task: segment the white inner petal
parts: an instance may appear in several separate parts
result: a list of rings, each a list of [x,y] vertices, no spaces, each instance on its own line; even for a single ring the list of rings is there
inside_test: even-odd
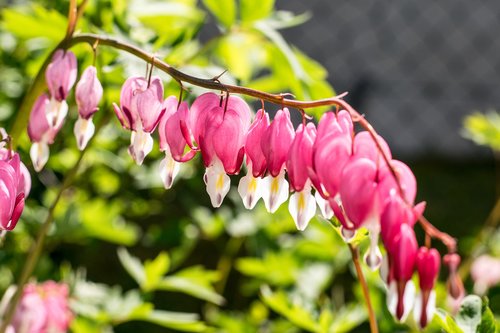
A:
[[[129,147],[129,153],[136,163],[138,165],[142,165],[144,159],[151,151],[153,147],[153,140],[150,133],[141,130],[136,131],[132,131],[131,138],[131,144]]]
[[[163,182],[165,189],[170,189],[172,185],[174,180],[178,173],[180,169],[180,163],[173,159],[169,149],[165,149],[165,157],[160,163],[159,168],[160,176]]]
[[[35,171],[40,172],[43,168],[47,162],[49,157],[49,146],[44,142],[34,142],[31,147],[30,150],[30,155]]]
[[[241,178],[238,187],[238,191],[243,201],[245,208],[249,209],[253,209],[259,200],[262,196],[263,192],[262,187],[263,186],[261,178],[257,178],[253,177],[251,169],[249,169],[247,174]]]
[[[49,125],[54,128],[60,128],[66,117],[68,112],[68,105],[65,100],[61,101],[57,101],[57,100],[51,97],[50,101],[45,110],[45,114]]]
[[[283,169],[277,177],[268,176],[263,179],[264,184],[263,189],[263,198],[266,208],[268,212],[273,213],[287,200],[289,192],[289,185],[285,178],[285,170]]]
[[[318,205],[319,209],[320,207],[321,214],[324,218],[328,220],[332,218],[334,215],[334,213],[329,204],[328,201],[323,198],[317,190],[314,196]]]
[[[79,117],[75,124],[74,128],[74,132],[76,139],[78,148],[82,151],[87,145],[89,141],[93,136],[95,131],[95,127],[92,121],[92,117],[86,119]]]
[[[207,168],[205,173],[206,181],[206,190],[210,197],[213,207],[220,207],[223,200],[229,191],[230,187],[230,178],[225,172],[221,162],[218,159],[215,164]]]
[[[289,201],[289,210],[295,223],[298,230],[303,231],[307,226],[309,222],[314,216],[316,212],[316,203],[314,198],[311,193],[311,185],[306,185],[302,191],[292,194]]]

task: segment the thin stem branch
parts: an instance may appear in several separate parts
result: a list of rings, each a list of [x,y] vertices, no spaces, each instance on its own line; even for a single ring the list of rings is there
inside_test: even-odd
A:
[[[368,287],[367,283],[364,277],[359,259],[359,249],[352,244],[348,242],[348,246],[352,255],[353,260],[358,278],[361,285],[363,294],[367,308],[369,320],[370,329],[371,333],[378,333],[378,328],[375,313],[372,305]]]

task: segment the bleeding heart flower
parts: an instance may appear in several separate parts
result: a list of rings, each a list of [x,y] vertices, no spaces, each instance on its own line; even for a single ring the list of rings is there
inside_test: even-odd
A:
[[[250,127],[246,137],[245,145],[246,161],[248,171],[246,176],[242,177],[238,186],[238,191],[243,201],[244,206],[248,209],[253,209],[258,201],[263,196],[263,191],[262,187],[264,182],[261,177],[265,174],[267,166],[267,162],[261,146],[261,141],[264,134],[270,124],[269,115],[261,108],[257,113],[254,121]]]
[[[69,291],[67,285],[63,284],[59,284],[53,281],[49,281],[38,285],[32,283],[25,285],[20,303],[16,310],[12,323],[15,332],[44,333],[53,332],[60,333],[67,332],[73,318],[73,315],[69,307]]]
[[[45,93],[37,98],[30,115],[28,126],[28,134],[32,143],[30,151],[30,156],[32,160],[34,168],[37,172],[41,170],[49,159],[49,149],[48,145],[53,143],[56,136],[62,126],[62,122],[58,123],[56,127],[52,126],[47,117],[47,109],[51,109],[51,102]]]
[[[421,247],[418,251],[416,261],[416,266],[419,277],[420,292],[417,296],[414,313],[415,319],[419,324],[421,328],[425,327],[432,319],[436,309],[435,302],[436,296],[433,290],[434,286],[439,274],[440,264],[440,253],[435,249],[429,249],[425,247]]]
[[[27,196],[31,182],[29,175],[26,175],[26,171],[22,171],[21,162],[18,154],[14,153],[11,158],[4,159],[0,160],[0,229],[9,231],[15,228],[24,208],[25,197]]]
[[[51,61],[46,70],[45,74],[47,85],[51,95],[51,97],[60,102],[66,100],[68,95],[76,80],[77,76],[77,61],[75,56],[71,51],[59,49],[54,54]]]
[[[474,293],[480,295],[484,295],[488,290],[490,288],[500,284],[500,258],[496,258],[492,256],[488,255],[481,255],[473,261],[471,268],[471,276],[474,283]]]
[[[162,115],[165,111],[165,107],[163,103],[163,85],[161,79],[155,76],[149,81],[142,77],[135,76],[127,79],[122,88],[120,98],[120,107],[113,103],[115,112],[123,127],[132,131],[131,138],[131,144],[129,147],[129,153],[137,164],[141,165],[146,155],[152,150],[153,144],[153,140],[151,134],[155,129],[159,122]]]
[[[172,185],[174,180],[180,169],[180,163],[188,161],[194,157],[197,151],[192,144],[193,138],[190,130],[187,126],[187,119],[189,111],[187,102],[183,102],[179,103],[175,96],[171,96],[166,99],[164,103],[166,110],[161,119],[159,124],[160,150],[165,153],[165,157],[160,164],[160,174],[166,189],[169,189]],[[185,154],[186,145],[190,146],[191,149]]]
[[[93,114],[98,111],[98,106],[103,94],[103,88],[97,76],[97,69],[93,66],[88,66],[81,76],[80,80],[77,84],[76,89],[76,100],[78,107],[79,117],[74,127],[74,133],[77,140],[78,149],[83,150],[86,146],[88,142],[95,132],[95,127],[92,121]]]
[[[406,224],[401,224],[399,233],[395,237],[391,247],[387,249],[388,251],[391,274],[392,279],[389,284],[388,301],[388,307],[392,314],[400,321],[404,321],[412,308],[415,297],[415,289],[410,280],[411,280],[416,265],[418,246],[413,228]]]
[[[199,144],[206,170],[205,174],[207,189],[214,207],[219,207],[228,191],[230,184],[230,180],[227,174],[233,175],[239,173],[244,155],[244,146],[248,130],[250,126],[250,108],[241,98],[234,96],[220,98],[211,92],[200,96],[192,105],[190,123],[195,141]]]
[[[264,133],[261,142],[261,148],[267,163],[267,169],[270,175],[264,178],[263,198],[266,208],[270,213],[274,213],[279,207],[283,203],[287,200],[289,184],[285,179],[285,168],[289,150],[294,137],[294,130],[293,125],[290,119],[290,114],[287,108],[278,111],[273,121]]]
[[[311,192],[311,182],[308,177],[308,170],[312,168],[312,163],[313,145],[316,138],[316,129],[313,123],[310,123],[305,126],[301,124],[298,128],[289,150],[286,165],[291,187],[296,192],[290,197],[289,206],[289,210],[293,217],[296,225],[299,230],[304,230],[316,212],[316,202]]]

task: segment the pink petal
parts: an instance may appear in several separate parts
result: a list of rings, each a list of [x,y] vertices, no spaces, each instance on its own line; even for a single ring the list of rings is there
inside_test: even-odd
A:
[[[49,97],[45,94],[43,94],[38,97],[31,111],[28,126],[28,134],[30,138],[31,142],[41,142],[45,134],[50,130],[50,126],[47,120],[45,111],[49,103]]]
[[[376,181],[377,175],[377,169],[375,164],[371,160],[364,158],[356,158],[347,163],[343,170],[340,182],[339,191],[343,207],[349,220],[357,227],[361,226],[369,217],[378,212],[378,206],[377,185]]]
[[[51,61],[46,70],[46,82],[52,97],[59,101],[65,100],[76,80],[77,74],[77,63],[75,55],[70,51],[58,49],[54,54]]]
[[[288,152],[287,169],[291,186],[294,191],[302,191],[308,179],[308,169],[312,168],[313,162],[312,158],[313,154],[313,146],[316,135],[316,129],[313,123],[308,123],[306,127],[301,124],[297,130],[293,141]]]
[[[267,169],[273,177],[277,177],[280,173],[285,164],[287,158],[288,152],[294,137],[294,129],[290,119],[289,109],[285,108],[283,110],[279,110],[270,126],[267,129],[261,142],[261,147],[267,162]]]
[[[97,76],[97,69],[93,66],[88,66],[82,74],[80,79],[76,86],[76,91],[75,96],[78,107],[78,111],[80,115],[83,119],[88,119],[98,110],[98,106],[103,94],[103,88]]]
[[[266,170],[267,164],[264,154],[261,147],[261,141],[267,128],[268,128],[270,123],[269,119],[269,115],[261,108],[257,113],[254,121],[250,127],[246,139],[245,146],[245,150],[247,157],[247,164],[251,165],[253,177],[260,177],[264,175]]]

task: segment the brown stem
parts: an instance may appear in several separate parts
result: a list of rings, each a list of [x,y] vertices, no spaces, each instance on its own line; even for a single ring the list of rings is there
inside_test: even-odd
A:
[[[224,84],[215,79],[204,79],[192,76],[182,72],[176,69],[159,59],[155,59],[155,67],[163,71],[179,82],[186,82],[204,88],[249,96],[285,107],[292,107],[301,110],[322,106],[334,106],[343,108],[350,113],[354,121],[359,122],[361,126],[369,132],[384,160],[388,166],[398,185],[399,191],[404,199],[403,191],[398,177],[394,169],[391,165],[388,157],[384,152],[378,139],[377,133],[370,123],[343,99],[344,94],[329,98],[310,101],[301,101],[287,98],[282,94],[273,94],[260,91],[245,87],[234,85]],[[148,62],[152,59],[153,55],[135,46],[110,37],[103,36],[92,34],[80,34],[62,42],[58,47],[68,48],[79,43],[89,43],[91,46],[97,43],[125,51],[138,57]],[[446,245],[450,253],[456,251],[456,240],[448,234],[440,231],[422,216],[419,220],[421,226],[426,234],[433,238],[438,239]],[[28,102],[33,101],[36,96],[33,91],[40,91],[44,85],[42,72],[41,70],[21,105],[26,108],[33,104]],[[15,121],[15,128],[12,129],[15,138],[19,135],[22,129],[26,127],[29,113],[25,112],[20,112],[23,118]],[[44,67],[48,62],[47,60]]]
[[[73,35],[76,25],[78,17],[78,9],[77,0],[70,0],[69,10],[68,15],[68,24],[65,39],[70,39]]]
[[[368,286],[363,274],[359,259],[359,249],[350,243],[347,244],[350,250],[353,260],[358,278],[361,285],[363,294],[365,301],[367,309],[369,320],[370,329],[371,333],[378,333],[378,328],[375,315],[370,298]]]

